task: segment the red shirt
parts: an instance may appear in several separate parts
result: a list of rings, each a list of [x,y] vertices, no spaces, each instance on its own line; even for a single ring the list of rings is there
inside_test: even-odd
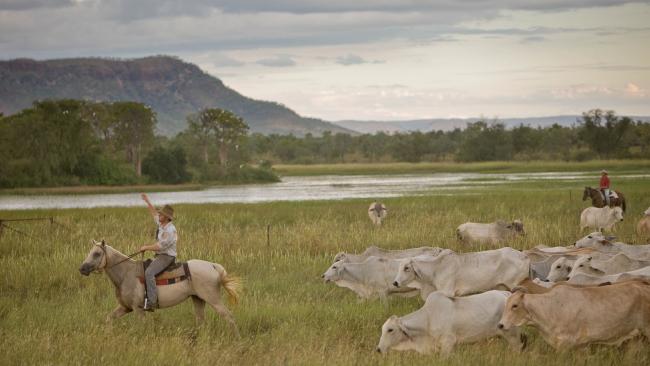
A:
[[[600,180],[600,189],[609,189],[610,187],[610,181],[607,175],[603,175]]]

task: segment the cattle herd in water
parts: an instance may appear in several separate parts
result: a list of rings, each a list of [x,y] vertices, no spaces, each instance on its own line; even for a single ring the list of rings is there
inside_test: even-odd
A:
[[[450,353],[456,344],[476,342],[494,336],[502,336],[512,348],[518,351],[525,349],[527,339],[520,329],[527,325],[537,328],[544,340],[557,350],[595,343],[617,345],[639,334],[650,340],[650,245],[632,245],[615,241],[615,237],[604,235],[605,230],[611,231],[616,223],[623,220],[621,207],[590,207],[581,212],[580,229],[596,230],[568,246],[550,247],[541,245],[529,250],[519,251],[509,247],[477,252],[459,253],[439,247],[422,247],[399,250],[385,250],[372,245],[361,254],[337,253],[333,263],[322,276],[325,282],[350,289],[363,299],[379,298],[386,304],[390,296],[412,297],[419,296],[426,302],[415,312],[401,316],[393,315],[384,322],[376,350],[382,354],[392,350],[413,350],[423,353],[433,352]],[[486,224],[465,222],[456,229],[457,238],[464,244],[500,245],[525,232],[522,221],[515,220],[509,223],[501,221]],[[648,242],[650,233],[650,207],[637,225],[637,234],[642,242]],[[380,225],[387,212],[385,205],[374,202],[369,209],[369,216],[375,225]]]

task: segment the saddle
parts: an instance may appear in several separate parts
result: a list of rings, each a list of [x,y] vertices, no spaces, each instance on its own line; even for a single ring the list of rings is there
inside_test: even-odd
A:
[[[618,195],[614,190],[610,189],[609,192],[610,203],[613,200],[618,198]],[[606,200],[605,194],[601,191],[603,190],[599,190],[599,192],[603,200]]]
[[[157,286],[174,284],[191,278],[189,267],[187,262],[176,262],[174,261],[160,273],[155,276]],[[148,259],[143,262],[143,274],[146,269],[152,262],[152,259]],[[144,284],[145,282],[144,276],[138,276],[140,283]]]

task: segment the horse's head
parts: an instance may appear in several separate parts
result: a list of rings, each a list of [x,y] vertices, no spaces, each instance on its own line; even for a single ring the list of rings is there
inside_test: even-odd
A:
[[[93,240],[93,245],[90,251],[85,259],[80,266],[79,270],[82,275],[88,276],[91,272],[103,269],[106,265],[107,256],[106,251],[106,245],[104,239],[100,242]]]
[[[591,188],[589,187],[585,187],[584,192],[583,190],[583,195],[582,200],[584,201],[591,197]]]

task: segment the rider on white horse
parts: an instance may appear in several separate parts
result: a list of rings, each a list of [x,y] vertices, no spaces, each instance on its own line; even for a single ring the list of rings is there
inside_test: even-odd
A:
[[[176,229],[172,222],[174,214],[173,209],[170,205],[165,205],[162,210],[156,210],[149,200],[146,194],[142,193],[141,196],[146,203],[158,227],[156,234],[157,243],[149,245],[145,245],[140,248],[141,252],[152,251],[156,253],[154,259],[145,271],[146,297],[143,310],[152,311],[158,306],[157,292],[155,276],[162,272],[166,268],[175,261],[177,254],[176,249],[176,245],[178,237]]]

